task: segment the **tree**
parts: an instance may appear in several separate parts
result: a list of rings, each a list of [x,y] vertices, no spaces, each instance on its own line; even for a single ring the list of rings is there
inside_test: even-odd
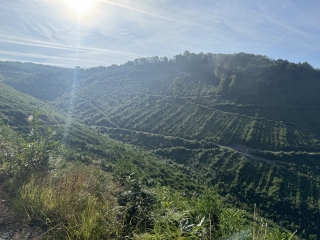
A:
[[[227,75],[223,74],[222,74],[220,78],[220,82],[217,88],[217,93],[220,94],[225,94],[227,91],[228,82]]]
[[[183,95],[185,92],[185,86],[183,82],[183,79],[180,77],[176,77],[173,81],[173,94],[174,96]]]
[[[235,74],[234,74],[230,76],[231,82],[229,85],[229,92],[228,90],[229,94],[231,93],[234,93],[236,89],[236,84],[237,86],[236,82],[237,78]]]

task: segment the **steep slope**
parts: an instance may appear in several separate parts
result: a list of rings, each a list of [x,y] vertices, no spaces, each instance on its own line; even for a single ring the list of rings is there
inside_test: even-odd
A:
[[[318,124],[320,117],[319,113],[320,99],[318,93],[320,89],[320,72],[306,63],[295,64],[282,60],[273,60],[263,56],[239,53],[230,55],[216,54],[194,54],[186,52],[171,59],[157,57],[145,59],[138,59],[120,66],[102,67],[91,69],[76,69],[68,76],[58,73],[59,79],[69,83],[70,88],[63,91],[55,91],[51,99],[40,95],[46,88],[39,86],[30,78],[24,80],[29,87],[21,87],[20,90],[44,100],[56,99],[51,103],[72,117],[100,132],[109,134],[112,138],[139,146],[158,155],[179,162],[183,174],[171,172],[173,176],[167,184],[177,184],[185,182],[185,175],[192,182],[187,189],[193,189],[195,183],[201,185],[214,185],[221,194],[227,196],[231,203],[250,208],[255,202],[263,211],[264,216],[275,220],[293,231],[297,229],[300,235],[310,239],[312,234],[319,234],[320,230],[316,223],[319,213],[320,187],[319,168],[320,128]],[[88,145],[88,137],[97,133],[86,128],[91,134],[78,133],[82,147],[97,145],[94,141]],[[4,76],[5,82],[15,87],[21,86],[11,79]],[[42,78],[42,82],[55,82],[54,78]],[[33,72],[37,76],[47,71],[43,69],[41,73]],[[167,170],[160,167],[162,174]],[[171,175],[165,174],[164,180]],[[28,92],[31,87],[34,91]]]
[[[95,73],[96,70],[85,71],[81,71],[79,67],[72,69],[29,63],[10,62],[0,61],[0,81],[3,80],[7,84],[17,89],[18,90],[29,94],[44,101],[49,101],[53,100],[58,97],[73,90],[74,84],[81,80],[82,78],[86,78],[91,75]]]
[[[65,123],[65,117],[61,114],[55,110],[47,103],[16,90],[0,81],[0,119],[5,123],[12,126],[28,126],[27,118],[36,110],[37,110],[41,113],[40,117],[42,120],[44,125],[51,125],[51,126],[63,124]]]
[[[22,136],[30,133],[30,127],[27,120],[29,116],[34,114],[34,111],[38,111],[41,122],[40,126],[43,130],[49,127],[57,132],[57,139],[64,143],[66,148],[63,153],[65,158],[74,161],[91,162],[93,159],[95,163],[107,169],[112,168],[112,165],[119,160],[130,160],[140,168],[142,180],[146,182],[150,180],[151,176],[155,182],[156,178],[159,183],[174,185],[179,189],[184,189],[186,188],[195,189],[194,181],[190,181],[180,165],[172,163],[168,164],[165,159],[158,157],[153,154],[127,144],[112,139],[93,130],[87,126],[76,121],[59,112],[53,107],[46,103],[18,91],[0,82],[0,138],[3,131],[2,126],[9,127],[15,130]],[[175,174],[183,177],[183,182],[179,184],[175,182]]]
[[[65,95],[55,101],[59,108],[70,111],[70,99],[73,100],[72,112],[74,116],[87,124],[130,129],[200,140],[210,140],[226,145],[237,143],[262,149],[320,149],[320,129],[318,124],[320,99],[318,95],[320,88],[320,73],[307,64],[294,64],[282,60],[274,61],[262,56],[239,54],[233,56],[227,55],[198,55],[186,54],[176,56],[175,60],[165,61],[154,58],[127,63],[118,67],[111,67],[92,78],[83,80],[72,96]]]

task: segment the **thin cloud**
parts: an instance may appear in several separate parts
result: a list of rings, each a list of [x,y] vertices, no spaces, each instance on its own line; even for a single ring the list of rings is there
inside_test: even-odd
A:
[[[99,0],[102,2],[115,6],[127,9],[134,11],[151,16],[165,20],[172,21],[178,23],[195,26],[195,27],[199,27],[209,29],[214,30],[230,35],[236,36],[236,35],[230,32],[222,30],[218,28],[205,25],[193,22],[187,21],[183,21],[157,14],[146,11],[139,9],[135,8],[122,4],[107,0]]]
[[[29,46],[41,47],[43,48],[58,49],[62,50],[79,51],[87,52],[94,51],[100,53],[112,53],[126,55],[130,56],[134,56],[136,57],[140,55],[136,54],[135,54],[127,52],[116,51],[107,49],[95,48],[79,46],[69,45],[57,43],[50,43],[34,40],[26,42],[23,38],[12,37],[17,40],[13,40],[7,39],[2,37],[0,37],[0,42]]]
[[[131,10],[148,15],[159,18],[166,20],[173,21],[179,23],[190,24],[194,24],[191,22],[183,21],[172,18],[167,17],[152,13],[142,10],[135,8],[122,4],[111,1],[106,0],[102,0],[100,1],[111,5],[116,6],[123,8],[125,8]]]
[[[318,11],[320,3],[314,0],[308,4],[287,0],[273,1],[269,2],[252,0],[245,1],[233,0],[228,1],[220,0],[189,1],[151,0],[140,2],[129,0],[98,0],[100,5],[95,14],[80,23],[75,20],[65,8],[65,4],[56,4],[59,0],[30,0],[22,4],[23,0],[5,2],[1,7],[3,13],[0,17],[0,49],[14,52],[11,54],[41,54],[44,62],[51,61],[43,55],[70,58],[65,60],[52,59],[51,62],[59,62],[74,66],[74,59],[80,58],[99,61],[99,63],[79,62],[83,66],[90,67],[97,64],[119,64],[141,56],[172,56],[187,50],[194,52],[217,52],[230,53],[242,51],[267,55],[274,57],[299,60],[302,55],[305,61],[310,61],[314,65],[319,65],[319,39],[320,20]],[[17,59],[29,59],[25,56],[17,55]],[[0,54],[4,57],[11,58],[15,55],[8,55]],[[35,56],[29,60],[42,61]]]
[[[103,64],[103,62],[99,61],[90,60],[86,59],[76,58],[63,57],[40,54],[29,53],[25,53],[8,51],[4,51],[0,50],[0,54],[6,55],[19,56],[34,58],[50,59],[63,60],[71,60],[77,62],[77,61],[79,62],[96,63]]]

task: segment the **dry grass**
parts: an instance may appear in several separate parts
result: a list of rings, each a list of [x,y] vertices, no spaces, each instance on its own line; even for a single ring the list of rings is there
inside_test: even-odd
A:
[[[32,177],[30,181],[24,184],[14,199],[13,202],[14,207],[22,212],[26,213],[29,218],[30,222],[35,222],[46,230],[50,230],[50,235],[55,239],[116,239],[119,232],[121,232],[122,227],[117,214],[119,208],[115,197],[116,187],[113,183],[110,176],[102,171],[90,166],[81,165],[75,166],[70,164],[69,169],[56,176],[49,176],[42,178]]]

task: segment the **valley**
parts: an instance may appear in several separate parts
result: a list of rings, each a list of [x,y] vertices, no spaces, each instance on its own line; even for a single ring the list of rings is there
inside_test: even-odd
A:
[[[0,116],[5,125],[22,133],[26,133],[28,124],[26,119],[36,110],[40,112],[41,126],[56,129],[59,140],[67,146],[70,159],[89,162],[93,159],[109,169],[121,159],[131,159],[141,175],[141,182],[150,188],[160,184],[184,192],[200,192],[207,188],[213,188],[223,199],[226,205],[242,209],[249,213],[257,206],[263,218],[271,220],[277,225],[297,234],[300,238],[315,239],[320,235],[318,223],[320,203],[320,95],[320,71],[305,63],[292,63],[285,60],[274,60],[265,56],[242,53],[232,54],[190,53],[186,52],[171,59],[155,57],[137,59],[118,66],[68,69],[26,63],[0,62]]]

